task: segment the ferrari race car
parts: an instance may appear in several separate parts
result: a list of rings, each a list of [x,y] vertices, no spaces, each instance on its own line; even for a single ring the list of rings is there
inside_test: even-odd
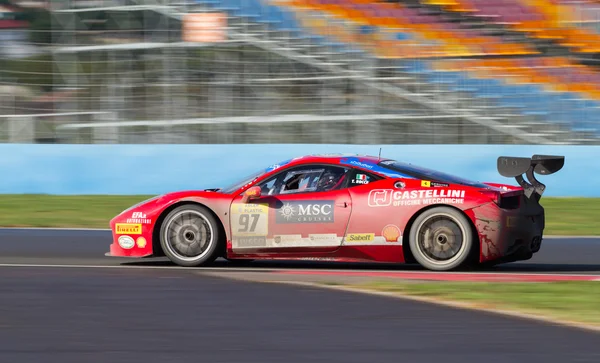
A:
[[[369,156],[327,155],[311,155],[288,160],[261,170],[225,188],[173,192],[155,197],[128,208],[110,221],[113,239],[108,256],[125,257],[166,257],[179,266],[206,266],[220,256],[231,261],[265,259],[361,262],[417,263],[430,270],[445,271],[469,264],[494,264],[530,259],[541,247],[545,219],[544,210],[539,201],[546,187],[533,174],[548,175],[559,171],[564,166],[564,157],[535,155],[531,158],[498,157],[497,168],[501,176],[515,178],[519,186],[477,182],[398,161]]]

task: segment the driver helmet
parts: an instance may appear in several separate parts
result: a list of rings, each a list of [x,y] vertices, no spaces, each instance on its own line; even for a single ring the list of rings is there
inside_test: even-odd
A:
[[[326,170],[322,175],[319,180],[317,186],[317,190],[322,191],[326,191],[331,189],[338,184],[344,174],[344,172],[340,170]]]

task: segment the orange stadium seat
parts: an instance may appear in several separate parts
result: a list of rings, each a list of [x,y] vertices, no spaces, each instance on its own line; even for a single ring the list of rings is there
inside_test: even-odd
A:
[[[586,16],[584,11],[575,12],[572,5],[568,2],[549,0],[454,0],[450,1],[436,0],[420,0],[424,4],[439,3],[445,10],[455,12],[463,12],[482,17],[489,21],[506,25],[515,30],[528,33],[532,36],[541,39],[550,39],[559,40],[561,45],[572,48],[576,51],[587,53],[593,53],[600,52],[600,34],[575,26],[582,16]],[[583,3],[587,2],[577,0],[578,6]]]
[[[557,57],[539,58],[534,60],[518,59],[476,59],[457,62],[444,60],[433,62],[434,68],[440,71],[463,71],[470,74],[475,78],[490,78],[505,79],[510,83],[521,84],[540,84],[549,89],[576,92],[588,95],[592,99],[600,100],[600,84],[593,83],[590,79],[600,79],[599,74],[584,66],[571,63],[568,59]]]
[[[524,55],[537,53],[537,51],[524,44],[520,44],[504,42],[498,38],[490,37],[473,30],[463,30],[453,23],[444,21],[438,17],[422,15],[415,10],[398,4],[385,3],[366,0],[351,0],[339,1],[311,0],[307,2],[313,10],[317,9],[327,14],[343,17],[360,25],[367,25],[379,28],[373,33],[375,38],[380,34],[390,30],[400,29],[411,34],[413,38],[438,42],[439,46],[427,45],[427,49],[415,50],[413,57],[428,57],[432,55],[465,56],[494,55]],[[411,56],[403,50],[396,51],[381,47],[376,47],[375,51],[381,56],[388,57],[392,54],[397,54],[401,57]],[[385,44],[392,47],[398,47],[404,45],[383,40],[383,43],[374,38],[375,44],[362,44],[370,49],[379,44]],[[307,6],[302,0],[292,0],[287,4],[299,10]],[[458,3],[455,1],[448,1],[450,5]]]
[[[573,62],[567,58],[542,56],[528,39],[517,42],[504,41],[501,37],[488,35],[481,31],[462,26],[459,22],[449,22],[439,15],[439,9],[479,16],[484,22],[496,22],[536,39],[550,39],[577,52],[600,52],[600,35],[571,24],[573,12],[569,12],[564,18],[556,17],[555,9],[567,9],[564,4],[550,0],[421,0],[421,6],[434,6],[437,10],[427,15],[413,7],[367,0],[280,0],[283,7],[295,16],[309,32],[319,34],[334,43],[338,41],[355,45],[382,58],[398,59],[398,67],[405,72],[419,75],[423,81],[446,87],[449,91],[470,92],[474,98],[485,98],[501,107],[507,107],[516,112],[541,118],[550,122],[569,123],[579,128],[589,125],[586,120],[600,120],[600,74],[591,68]]]

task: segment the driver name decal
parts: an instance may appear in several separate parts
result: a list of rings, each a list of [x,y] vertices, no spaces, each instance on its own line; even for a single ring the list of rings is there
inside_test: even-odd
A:
[[[277,210],[276,217],[276,223],[280,224],[303,223],[334,223],[334,201],[287,201]]]

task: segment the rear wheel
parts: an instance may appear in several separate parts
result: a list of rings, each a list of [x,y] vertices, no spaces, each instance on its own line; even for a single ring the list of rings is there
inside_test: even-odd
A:
[[[410,232],[410,245],[411,251],[416,260],[424,267],[431,270],[442,271],[450,270],[458,267],[464,264],[469,258],[473,243],[473,239],[468,219],[461,213],[453,208],[445,207],[437,207],[426,211],[417,217]]]
[[[198,205],[188,204],[176,208],[167,215],[161,227],[160,236],[160,240],[161,246],[165,254],[170,260],[178,265],[188,267],[201,266],[211,263],[218,257],[221,240],[221,231],[219,223],[212,214],[209,209]]]

